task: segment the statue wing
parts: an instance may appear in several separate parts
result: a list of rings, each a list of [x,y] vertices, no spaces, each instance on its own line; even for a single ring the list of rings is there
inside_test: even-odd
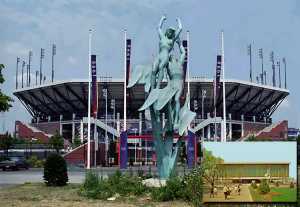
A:
[[[178,89],[171,87],[169,83],[165,88],[161,89],[160,90],[158,98],[154,105],[154,107],[156,110],[160,110],[171,100],[178,90]]]
[[[183,134],[186,130],[196,115],[196,113],[191,111],[190,110],[188,106],[189,106],[189,103],[190,99],[188,94],[186,97],[186,100],[184,106],[180,109],[179,116],[179,129],[178,131],[180,136],[184,135]]]
[[[139,111],[145,110],[146,109],[152,105],[158,98],[160,89],[153,89],[148,96],[142,107],[140,107]]]

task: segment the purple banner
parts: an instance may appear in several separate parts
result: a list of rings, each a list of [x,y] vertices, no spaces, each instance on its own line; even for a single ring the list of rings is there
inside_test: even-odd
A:
[[[183,65],[183,72],[184,76],[183,78],[185,81],[187,68],[188,56],[188,44],[187,40],[183,40],[182,43],[183,48],[184,46],[185,52],[185,59]]]
[[[127,131],[125,131],[121,133],[120,138],[120,169],[127,169],[128,154],[128,150],[127,139],[128,139],[127,135]]]
[[[217,55],[216,73],[215,77],[214,86],[214,100],[215,102],[217,97],[218,97],[221,86],[220,80],[221,76],[221,69],[222,57],[221,55]],[[216,102],[215,103],[216,105]]]
[[[127,39],[126,42],[126,86],[128,83],[130,72],[130,65],[131,49],[131,39]]]
[[[96,55],[91,55],[91,68],[92,84],[92,114],[94,118],[97,118],[98,104],[98,98],[97,83],[97,79],[96,62]]]
[[[196,139],[195,141],[196,137],[195,134],[190,131],[188,131],[188,136],[187,141],[188,139],[187,148],[187,160],[188,168],[193,168],[195,163],[195,147]]]

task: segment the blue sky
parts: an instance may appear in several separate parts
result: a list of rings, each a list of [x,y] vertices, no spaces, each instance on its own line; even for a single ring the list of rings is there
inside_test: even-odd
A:
[[[214,156],[217,156],[223,158],[225,162],[290,162],[290,167],[289,171],[291,177],[296,178],[297,173],[296,162],[297,153],[296,150],[296,142],[229,142],[225,143],[215,142],[205,142],[203,147],[207,150],[212,151]]]
[[[191,75],[212,77],[216,62],[216,55],[219,48],[219,33],[223,28],[225,41],[225,56],[226,78],[248,80],[249,74],[248,58],[246,50],[247,44],[252,43],[254,50],[253,62],[255,76],[260,72],[260,68],[258,56],[258,48],[264,48],[266,60],[265,65],[268,75],[268,82],[270,83],[271,66],[268,60],[270,51],[274,50],[276,60],[286,56],[288,73],[288,87],[291,93],[274,115],[274,121],[289,119],[290,126],[299,127],[300,123],[299,117],[300,93],[298,89],[300,42],[300,1],[294,0],[263,1],[259,0],[244,1],[236,0],[219,1],[215,0],[206,1],[200,0],[161,0],[122,0],[99,1],[93,0],[55,0],[51,1],[21,0],[0,0],[0,23],[1,27],[0,38],[0,62],[7,66],[4,74],[7,80],[1,89],[11,96],[15,85],[15,73],[16,57],[27,60],[29,50],[33,50],[33,62],[32,67],[35,72],[39,67],[39,52],[41,47],[46,48],[45,55],[44,68],[48,81],[50,78],[51,44],[55,42],[57,46],[56,65],[56,79],[87,78],[87,70],[88,32],[89,28],[94,28],[93,52],[98,55],[98,75],[106,75],[121,78],[123,65],[123,38],[122,29],[127,28],[129,37],[132,38],[133,50],[132,59],[133,65],[147,63],[152,60],[152,55],[157,53],[157,36],[156,27],[162,14],[167,14],[167,25],[175,26],[175,18],[180,16],[185,31],[190,29],[190,63]],[[14,107],[7,113],[0,115],[0,131],[7,130],[13,131],[14,120],[29,121],[29,115],[21,105],[19,101],[15,99]]]

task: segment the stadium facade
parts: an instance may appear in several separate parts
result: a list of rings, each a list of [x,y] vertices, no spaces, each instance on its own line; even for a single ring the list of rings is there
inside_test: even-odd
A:
[[[56,132],[62,135],[65,139],[66,148],[69,148],[76,138],[80,139],[83,144],[87,138],[88,85],[88,80],[70,80],[68,81],[61,81],[23,88],[15,90],[14,94],[20,101],[31,115],[32,119],[30,123],[23,123],[16,120],[16,136],[20,138],[29,139],[35,138],[45,142]],[[272,115],[284,99],[289,95],[289,90],[246,81],[226,79],[225,84],[227,130],[226,141],[247,140],[252,134],[258,139],[287,140],[288,122],[283,120],[277,123],[272,123]],[[107,77],[102,77],[97,80],[97,97],[97,112],[92,121],[92,141],[96,136],[99,140],[93,148],[99,148],[99,153],[94,153],[95,160],[100,164],[110,162],[116,164],[120,158],[119,139],[124,126],[124,80]],[[190,107],[197,115],[191,126],[191,131],[195,132],[195,148],[199,147],[201,141],[220,141],[223,109],[222,100],[222,91],[214,98],[214,83],[213,79],[194,77],[189,81],[190,95]],[[126,91],[126,117],[128,140],[128,148],[129,162],[136,163],[151,163],[155,162],[151,132],[151,124],[148,111],[140,112],[139,108],[144,102],[147,96],[142,85],[138,85]],[[85,144],[72,151],[75,155],[76,159],[69,154],[66,156],[75,162],[85,162]],[[213,115],[216,107],[216,116]],[[163,113],[161,119],[165,120]]]

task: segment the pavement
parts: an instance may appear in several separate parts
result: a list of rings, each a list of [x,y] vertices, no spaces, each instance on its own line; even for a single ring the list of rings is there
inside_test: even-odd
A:
[[[0,189],[9,186],[13,185],[24,184],[25,182],[29,182],[33,183],[38,182],[44,182],[43,179],[43,168],[33,168],[28,170],[8,171],[1,171],[0,169]],[[82,183],[85,177],[85,172],[87,171],[83,168],[74,167],[70,167],[68,170],[69,183]],[[102,167],[98,168],[92,169],[99,173],[100,176],[107,177],[107,176],[116,173],[114,172],[120,168],[116,167]],[[145,166],[141,167],[129,167],[125,170],[121,171],[129,173],[131,170],[135,175],[139,169],[142,169],[146,174],[149,170],[149,166]],[[151,172],[151,173],[156,174],[157,174],[156,169],[156,167],[152,167]],[[179,169],[178,168],[179,174],[183,174],[183,169]]]
[[[249,188],[249,186],[248,184],[244,184],[242,185],[241,186],[241,191],[239,196],[237,192],[232,192],[230,196],[229,196],[226,201],[224,198],[224,194],[222,189],[218,189],[217,195],[214,195],[214,197],[210,197],[209,193],[205,193],[203,199],[204,202],[253,202]]]

